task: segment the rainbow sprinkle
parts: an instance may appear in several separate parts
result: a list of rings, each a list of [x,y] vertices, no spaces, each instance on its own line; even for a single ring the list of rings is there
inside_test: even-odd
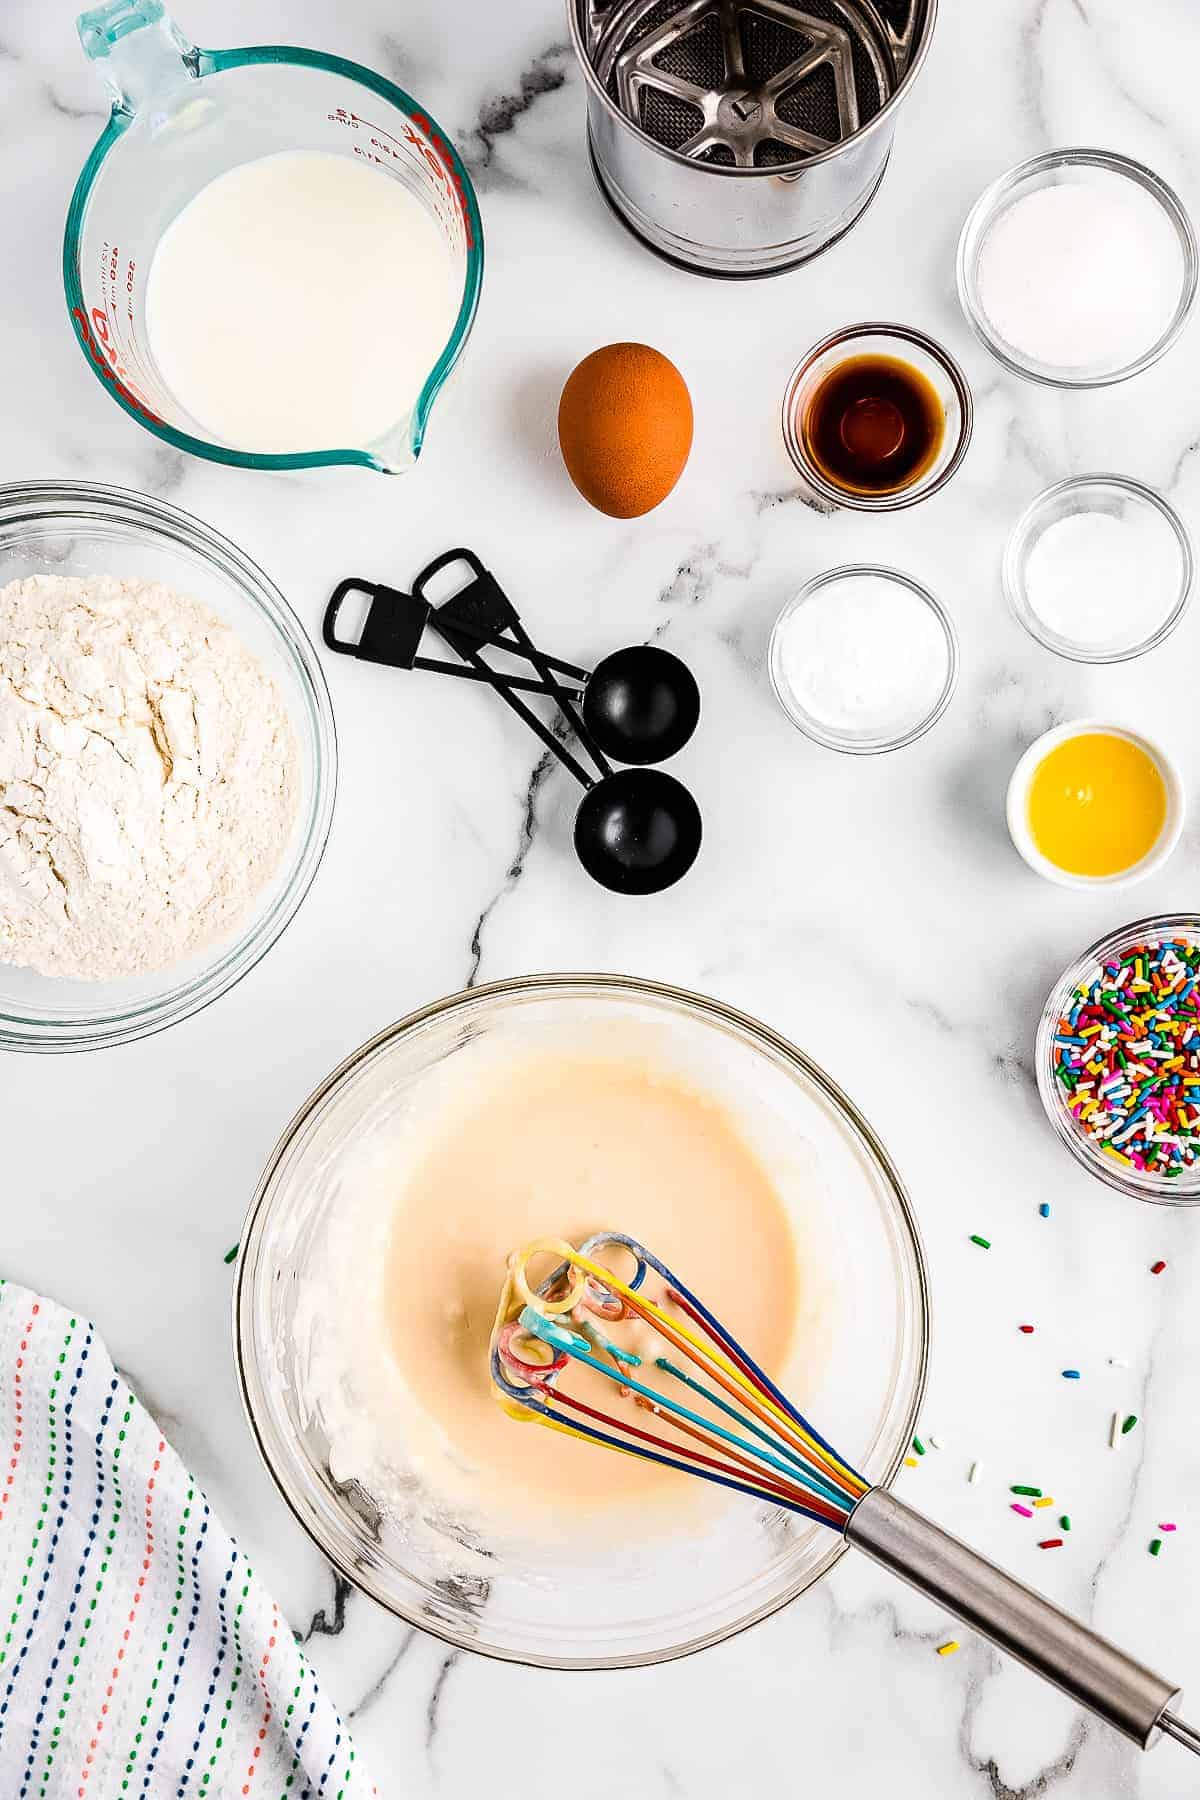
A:
[[[1112,956],[1070,994],[1053,1039],[1054,1074],[1069,1112],[1098,1149],[1137,1171],[1171,1179],[1195,1169],[1200,1152],[1200,947],[1179,938],[1133,944],[1121,957]]]
[[[981,1248],[990,1250],[991,1246],[990,1240],[978,1234],[971,1234],[969,1241]]]
[[[959,1641],[955,1640],[951,1640],[937,1647],[937,1654],[944,1657],[953,1654],[961,1648]]]
[[[1011,1510],[1020,1515],[1026,1518],[1033,1518],[1033,1511],[1028,1507],[1022,1504],[1015,1502],[1011,1504]]]
[[[1162,1539],[1157,1537],[1149,1543],[1149,1554],[1156,1557],[1160,1554],[1162,1547]]]
[[[1039,1541],[1038,1548],[1045,1550],[1063,1547],[1064,1540],[1060,1537]]]

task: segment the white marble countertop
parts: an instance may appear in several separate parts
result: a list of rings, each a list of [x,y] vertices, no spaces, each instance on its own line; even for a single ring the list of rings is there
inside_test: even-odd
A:
[[[1066,961],[1107,927],[1197,898],[1200,829],[1193,825],[1166,872],[1133,894],[1074,895],[1042,884],[1019,862],[1004,833],[1003,785],[1021,747],[1051,722],[1100,708],[1161,729],[1200,782],[1200,724],[1184,672],[1196,662],[1200,615],[1144,662],[1089,672],[1038,649],[1004,611],[997,569],[1007,529],[1038,488],[1065,474],[1110,467],[1158,486],[1200,530],[1200,326],[1148,375],[1111,392],[1059,396],[1005,377],[969,335],[953,298],[953,244],[975,193],[1007,164],[1055,143],[1099,143],[1147,160],[1200,211],[1199,12],[1191,0],[1014,0],[947,5],[878,201],[848,240],[806,271],[748,287],[705,282],[661,266],[622,232],[594,191],[584,152],[582,93],[557,0],[502,6],[479,0],[179,0],[180,24],[204,44],[286,40],[336,50],[395,77],[425,101],[463,149],[479,188],[489,254],[483,304],[452,408],[436,415],[421,465],[398,481],[360,472],[258,477],[183,458],[121,417],[86,370],[64,317],[58,250],[68,194],[103,115],[64,0],[9,0],[0,23],[0,211],[8,247],[0,300],[4,387],[0,477],[91,476],[166,496],[227,532],[276,578],[311,631],[334,579],[357,570],[400,583],[447,543],[474,544],[551,647],[583,659],[654,633],[693,662],[706,696],[705,722],[679,764],[707,817],[705,859],[686,885],[647,904],[618,901],[585,881],[568,850],[573,786],[486,697],[343,663],[329,670],[344,758],[334,835],[315,889],[280,946],[221,1003],[165,1036],[104,1055],[8,1058],[3,1065],[3,1271],[88,1311],[301,1630],[387,1794],[523,1797],[568,1780],[572,1795],[749,1795],[810,1785],[824,1796],[1167,1797],[1189,1792],[1195,1773],[1173,1745],[1140,1755],[973,1639],[950,1661],[933,1655],[948,1629],[934,1609],[854,1558],[785,1614],[726,1647],[657,1671],[551,1678],[450,1653],[340,1588],[279,1501],[252,1448],[234,1391],[226,1252],[276,1134],[318,1078],[378,1026],[463,983],[542,968],[620,969],[703,988],[761,1015],[819,1057],[873,1120],[910,1183],[932,1266],[935,1332],[925,1428],[945,1437],[900,1491],[1192,1689],[1200,1713],[1200,1526],[1198,1225],[1187,1213],[1136,1206],[1088,1179],[1051,1140],[1032,1082],[1031,1039],[1046,988]],[[798,502],[776,424],[783,380],[805,346],[839,323],[869,316],[908,320],[943,338],[966,365],[979,403],[974,446],[951,488],[926,506],[891,518],[825,517]],[[763,667],[767,630],[784,597],[818,570],[863,557],[905,568],[940,594],[959,626],[964,672],[951,712],[925,742],[887,759],[843,759],[806,744],[779,715]],[[565,373],[591,347],[626,336],[660,345],[686,372],[697,407],[696,451],[679,490],[649,519],[620,525],[585,509],[564,476],[553,442],[554,403]],[[1069,1505],[1076,1524],[1064,1553],[1040,1556],[1005,1504],[1004,1484],[1031,1472]],[[1143,1425],[1113,1454],[1106,1433],[1114,1407],[1139,1412]],[[1157,1563],[1145,1546],[1164,1517],[1181,1525]],[[514,1739],[512,1706],[527,1701],[539,1723]],[[603,1724],[579,1765],[573,1734]]]

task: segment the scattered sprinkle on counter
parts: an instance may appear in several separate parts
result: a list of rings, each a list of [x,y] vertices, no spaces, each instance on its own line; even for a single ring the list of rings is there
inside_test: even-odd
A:
[[[931,1432],[929,1439],[930,1446],[938,1450],[946,1449],[947,1441],[941,1434],[932,1434]]]
[[[1171,1533],[1177,1530],[1176,1524],[1172,1522],[1159,1522],[1159,1531],[1166,1533]]]
[[[919,1459],[913,1456],[906,1456],[904,1459],[904,1466],[908,1468],[915,1468],[919,1467]]]
[[[950,1655],[958,1651],[961,1647],[959,1641],[955,1640],[950,1640],[945,1643],[937,1647],[937,1654],[942,1657]]]
[[[1159,1537],[1155,1537],[1148,1546],[1150,1555],[1156,1557],[1160,1554],[1162,1547],[1162,1539]]]
[[[970,1238],[970,1242],[986,1250],[991,1248],[991,1244],[990,1240],[978,1234],[972,1234]]]
[[[1064,1369],[1062,1372],[1063,1379],[1070,1380],[1077,1380],[1081,1379],[1081,1372],[1077,1369]]]
[[[1033,1512],[1029,1507],[1017,1502],[1012,1502],[1011,1508],[1014,1512],[1028,1519],[1033,1518]]]
[[[1069,1515],[1064,1514],[1060,1516],[1058,1523],[1061,1530],[1065,1533],[1071,1531],[1071,1520]]]
[[[1034,1508],[1038,1509],[1052,1507],[1055,1503],[1053,1497],[1049,1496],[1044,1496],[1034,1501]]]
[[[1128,1359],[1120,1356],[1109,1356],[1108,1361],[1110,1366],[1121,1368],[1128,1368],[1130,1364]]]
[[[1166,1261],[1160,1259],[1151,1265],[1150,1273],[1154,1275],[1159,1275],[1166,1269],[1167,1265]]]
[[[968,1482],[972,1485],[977,1485],[981,1477],[983,1470],[983,1463],[979,1460],[975,1460],[971,1463],[968,1475]]]
[[[225,1254],[223,1260],[226,1265],[232,1264],[235,1260],[238,1254],[240,1244],[234,1244]]]
[[[1121,1433],[1121,1414],[1114,1412],[1111,1419],[1109,1438],[1109,1446],[1114,1449],[1117,1447]]]
[[[1021,1324],[1018,1329],[1023,1334],[1033,1334],[1035,1327],[1031,1324]]]
[[[1122,1435],[1128,1435],[1136,1426],[1138,1422],[1138,1415],[1130,1414],[1125,1417],[1121,1426]]]
[[[1034,1486],[1013,1484],[1009,1490],[1014,1494],[1027,1497],[1040,1498],[1044,1491],[1039,1487]]]
[[[1039,1205],[1039,1216],[1044,1219],[1050,1217],[1051,1208],[1049,1203],[1044,1202]]]
[[[919,1456],[924,1456],[926,1452],[925,1445],[919,1437],[915,1436],[912,1440],[912,1450]]]
[[[1174,1180],[1197,1167],[1200,1138],[1200,945],[1171,937],[1134,944],[1121,957],[1110,957],[1073,990],[1059,1019],[1053,1041],[1055,1077],[1077,1126],[1102,1150],[1139,1172]],[[1160,1260],[1151,1271],[1160,1274],[1167,1264]]]
[[[1063,1538],[1059,1537],[1039,1541],[1038,1547],[1043,1550],[1055,1549],[1063,1546],[1064,1542]]]

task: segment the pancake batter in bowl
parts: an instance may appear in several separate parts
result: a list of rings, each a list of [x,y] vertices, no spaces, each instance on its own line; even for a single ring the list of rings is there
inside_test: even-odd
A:
[[[681,1272],[773,1376],[782,1376],[793,1350],[800,1295],[797,1249],[791,1224],[774,1182],[725,1107],[683,1079],[635,1060],[582,1055],[533,1058],[510,1069],[444,1125],[409,1169],[397,1193],[382,1285],[389,1355],[406,1395],[408,1450],[429,1483],[468,1508],[524,1516],[543,1511],[565,1524],[570,1516],[665,1502],[672,1509],[698,1505],[699,1485],[644,1461],[601,1452],[560,1434],[519,1425],[499,1407],[488,1383],[488,1346],[507,1255],[538,1235],[568,1236],[574,1243],[605,1227],[628,1232]]]

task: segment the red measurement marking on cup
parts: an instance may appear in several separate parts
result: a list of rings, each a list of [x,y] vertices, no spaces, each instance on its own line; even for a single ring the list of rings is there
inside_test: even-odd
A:
[[[455,167],[453,154],[446,140],[424,113],[414,113],[401,138],[347,108],[337,107],[325,116],[329,122],[348,126],[352,131],[363,127],[399,149],[389,154],[411,155],[414,148],[442,184],[449,189],[455,201],[467,246],[472,249],[476,243],[463,182]],[[381,143],[375,148],[385,148]]]
[[[455,167],[453,154],[448,143],[426,114],[419,112],[413,114],[411,122],[405,126],[402,138],[398,138],[375,123],[351,111],[347,114],[337,108],[338,119],[347,118],[355,126],[363,126],[389,143],[414,148],[426,165],[442,183],[451,189],[456,200],[467,245],[473,249],[475,239],[463,182]]]
[[[91,324],[82,308],[75,307],[71,314],[85,349],[103,379],[110,382],[126,404],[154,424],[161,424],[162,420],[128,385],[124,378],[126,371],[120,366],[106,315],[101,308],[93,307]]]

